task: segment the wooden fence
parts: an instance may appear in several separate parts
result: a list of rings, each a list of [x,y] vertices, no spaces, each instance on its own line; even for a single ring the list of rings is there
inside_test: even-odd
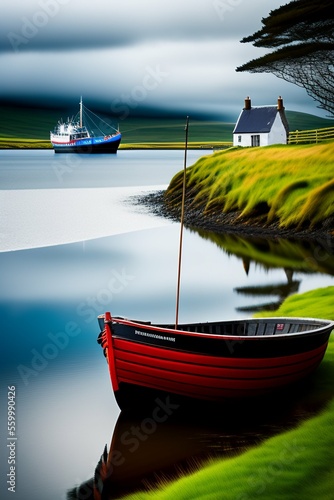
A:
[[[297,130],[289,133],[288,140],[288,144],[316,143],[328,140],[334,140],[334,127],[325,128],[310,130],[305,130],[299,131]]]

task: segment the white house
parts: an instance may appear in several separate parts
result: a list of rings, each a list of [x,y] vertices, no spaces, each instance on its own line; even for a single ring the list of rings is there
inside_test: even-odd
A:
[[[233,145],[245,147],[264,146],[275,144],[286,144],[289,130],[283,104],[283,100],[280,95],[277,101],[277,105],[252,107],[250,97],[245,98],[245,106],[239,116],[233,132]]]

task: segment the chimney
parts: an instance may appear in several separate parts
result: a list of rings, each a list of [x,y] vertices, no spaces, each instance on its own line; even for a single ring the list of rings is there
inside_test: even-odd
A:
[[[283,102],[283,100],[281,96],[279,96],[277,102],[277,110],[280,111],[284,109]]]
[[[249,96],[248,95],[245,99],[244,111],[245,110],[250,110],[251,108],[251,100]]]

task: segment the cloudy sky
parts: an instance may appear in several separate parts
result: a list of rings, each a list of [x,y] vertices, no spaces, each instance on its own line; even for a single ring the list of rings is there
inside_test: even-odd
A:
[[[275,104],[278,95],[282,95],[287,109],[325,116],[305,91],[272,75],[243,73],[237,73],[234,68],[265,53],[249,44],[241,44],[239,39],[258,30],[261,26],[261,19],[288,0],[162,0],[21,0],[3,0],[0,9],[0,101],[20,101],[43,106],[52,99],[54,103],[69,102],[77,103],[81,94],[86,102],[95,101],[107,110],[122,116],[142,110],[157,112],[196,114],[234,119],[238,114],[246,96],[250,95],[253,105]]]

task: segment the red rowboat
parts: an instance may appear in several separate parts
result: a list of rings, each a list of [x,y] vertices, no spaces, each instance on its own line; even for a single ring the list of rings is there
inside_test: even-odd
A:
[[[178,325],[178,315],[186,175],[186,161],[189,117],[187,117],[183,179],[176,314],[175,325],[159,325],[112,316],[108,312],[98,318],[101,331],[97,341],[102,345],[108,362],[112,386],[120,409],[134,408],[138,411],[147,395],[151,401],[156,394],[173,395],[186,398],[188,402],[202,400],[218,403],[232,399],[239,400],[268,393],[296,382],[313,372],[321,362],[326,350],[330,334],[334,327],[333,321],[309,318],[278,318],[254,319],[188,324]]]
[[[154,325],[148,322],[135,321],[118,317],[112,317],[108,312],[98,317],[101,331],[97,341],[102,345],[108,364],[113,390],[120,409],[125,409],[141,404],[144,396],[159,394],[177,395],[190,400],[205,400],[219,403],[233,398],[237,400],[262,395],[292,384],[312,373],[319,365],[325,353],[331,331],[334,329],[334,321],[309,318],[285,318],[245,319],[229,321],[187,324],[179,325],[177,329],[171,325]]]

